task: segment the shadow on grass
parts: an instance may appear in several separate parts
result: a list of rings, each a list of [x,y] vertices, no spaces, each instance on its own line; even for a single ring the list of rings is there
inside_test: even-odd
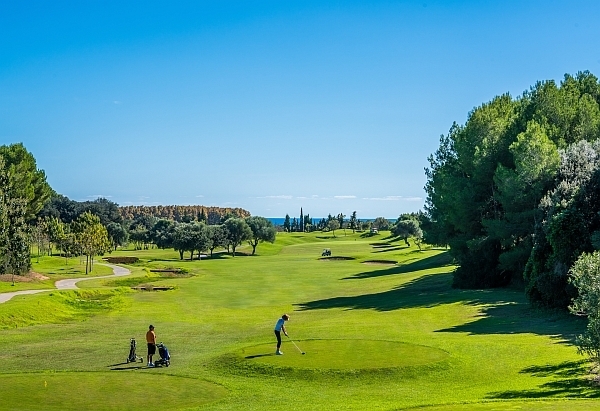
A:
[[[374,248],[384,248],[393,247],[393,245],[389,243],[385,242],[374,242],[376,243],[372,243],[368,244],[370,245]]]
[[[523,374],[530,374],[534,377],[548,378],[549,377],[555,377],[555,380],[542,384],[536,388],[524,390],[514,390],[495,392],[490,393],[486,398],[491,399],[525,399],[554,397],[563,398],[567,397],[588,398],[600,398],[600,390],[598,390],[598,386],[585,377],[589,374],[590,361],[585,360],[578,361],[570,361],[552,365],[538,366],[527,367],[519,372]]]
[[[139,363],[135,362],[137,363],[125,363],[113,364],[106,367],[110,367],[111,371],[117,371],[134,370],[145,369],[149,367],[142,365],[140,365],[144,363]]]
[[[408,246],[399,246],[401,245],[394,246],[390,245],[390,247],[384,249],[380,249],[376,251],[373,251],[373,253],[381,253],[397,251],[404,249],[409,248]]]
[[[532,308],[522,292],[507,289],[469,290],[452,289],[452,273],[425,275],[387,291],[375,293],[343,297],[336,297],[295,304],[300,311],[338,308],[350,310],[374,310],[383,312],[401,309],[422,308],[430,308],[448,304],[460,303],[480,307],[480,314],[474,321],[447,329],[437,330],[437,332],[460,332],[474,334],[500,334],[531,333],[551,336],[562,342],[569,344],[573,342],[575,336],[585,329],[585,321],[582,321],[567,313],[541,310]],[[396,268],[381,271],[397,273]]]
[[[361,279],[377,277],[391,275],[400,274],[434,268],[451,266],[452,262],[452,257],[446,252],[445,252],[425,258],[419,259],[413,262],[406,263],[393,267],[385,269],[358,273],[349,277],[345,277],[344,279]],[[415,253],[419,253],[417,250]]]
[[[271,353],[267,353],[269,354],[262,354],[250,355],[243,358],[247,359],[251,359],[264,357],[275,356],[275,354]]]

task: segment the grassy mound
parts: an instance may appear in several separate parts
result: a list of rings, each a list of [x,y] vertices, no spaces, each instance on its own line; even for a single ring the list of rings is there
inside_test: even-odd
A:
[[[125,304],[124,294],[129,291],[122,289],[113,290],[85,290],[57,291],[47,294],[40,295],[33,298],[29,296],[18,296],[13,298],[10,303],[0,304],[0,329],[10,329],[42,324],[55,324],[75,320],[80,320],[102,312],[107,312],[119,308]]]
[[[173,410],[199,406],[219,399],[227,395],[225,388],[207,381],[156,374],[158,370],[143,370],[134,374],[127,372],[101,373],[38,373],[19,375],[0,375],[0,397],[10,398],[14,408],[2,408],[6,410],[22,410],[37,409],[66,411],[71,410],[147,410],[150,404],[152,408]],[[114,395],[117,391],[121,395]]]
[[[444,351],[436,348],[400,342],[371,340],[303,340],[295,343],[305,352],[304,356],[290,341],[284,341],[282,345],[283,356],[275,355],[274,350],[274,344],[265,344],[246,348],[241,352],[245,359],[282,367],[321,369],[350,370],[413,367],[441,361],[447,358],[448,354]]]

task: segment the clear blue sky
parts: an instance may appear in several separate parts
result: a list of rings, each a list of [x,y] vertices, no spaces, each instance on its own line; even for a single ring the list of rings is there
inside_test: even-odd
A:
[[[563,74],[586,70],[600,76],[600,3],[591,1],[335,1],[208,2],[120,1],[1,1],[0,11],[0,145],[21,142],[32,152],[54,190],[78,201],[103,196],[121,204],[196,204],[241,207],[256,215],[275,217],[299,214],[300,206],[314,217],[357,211],[359,217],[394,217],[403,212],[416,211],[424,206],[424,166],[453,122],[464,123],[470,109],[502,93],[520,94],[538,80],[562,79]]]

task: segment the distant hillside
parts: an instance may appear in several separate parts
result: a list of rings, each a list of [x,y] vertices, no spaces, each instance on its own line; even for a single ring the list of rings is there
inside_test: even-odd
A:
[[[174,220],[179,222],[185,220],[200,220],[203,213],[207,218],[208,224],[218,224],[222,217],[229,214],[244,218],[250,216],[249,212],[240,208],[209,207],[200,205],[191,205],[187,206],[177,205],[169,205],[165,206],[125,206],[119,207],[119,212],[124,219],[132,220],[140,216],[153,216],[159,218]]]

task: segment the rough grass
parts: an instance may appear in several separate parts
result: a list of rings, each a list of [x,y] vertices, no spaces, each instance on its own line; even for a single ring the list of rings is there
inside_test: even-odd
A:
[[[33,299],[26,295],[13,297],[8,303],[0,304],[0,329],[9,329],[27,327],[42,324],[56,324],[86,319],[93,315],[116,310],[124,306],[129,302],[123,297],[128,291],[124,289],[115,289],[113,290],[87,290],[55,291],[42,295],[37,296]]]
[[[533,309],[519,290],[459,290],[451,288],[453,265],[445,250],[409,248],[383,233],[376,238],[392,247],[373,248],[373,238],[337,231],[335,239],[327,234],[279,234],[276,244],[259,244],[256,256],[231,257],[222,253],[201,261],[180,260],[174,250],[117,251],[114,255],[138,255],[142,261],[133,270],[132,277],[145,277],[147,269],[170,267],[186,269],[193,277],[160,280],[179,285],[173,292],[115,294],[115,303],[76,301],[85,298],[69,296],[67,301],[46,295],[22,296],[0,306],[0,319],[9,312],[24,317],[17,320],[27,326],[0,330],[1,362],[0,377],[22,379],[20,385],[2,384],[2,409],[41,409],[25,398],[28,387],[39,387],[40,374],[78,375],[78,385],[62,393],[61,410],[101,409],[109,396],[112,409],[147,410],[150,396],[164,388],[181,395],[166,395],[150,403],[162,409],[266,410],[393,410],[427,406],[434,410],[551,409],[600,410],[600,390],[588,380],[589,364],[577,354],[572,341],[585,327],[585,322],[568,314]],[[422,365],[392,364],[393,368],[359,368],[356,362],[387,361],[366,347],[332,347],[325,355],[305,344],[329,340],[388,341],[406,349],[409,344],[447,353],[443,360]],[[164,341],[172,354],[172,367],[148,370],[125,362],[131,337],[137,338],[142,356],[144,335],[149,323],[155,324],[159,341]],[[291,358],[295,349],[287,343],[282,361],[310,361],[313,352],[319,352],[308,368],[292,364],[272,364],[241,354],[255,346],[258,354],[274,351],[273,325],[286,312],[292,315],[286,329],[308,354]],[[203,380],[224,388],[227,395],[219,399],[198,388],[196,397],[186,389]],[[111,292],[111,282],[99,279],[81,283],[92,292]],[[327,263],[319,260],[323,248],[354,260]],[[397,348],[387,347],[390,360],[419,358],[417,349],[397,357]],[[361,261],[379,259],[399,261],[395,266],[364,265]],[[85,392],[85,404],[68,402],[67,392]],[[102,384],[105,378],[117,378],[115,383]],[[37,320],[28,324],[26,314],[34,316]],[[334,360],[342,363],[331,369]]]

